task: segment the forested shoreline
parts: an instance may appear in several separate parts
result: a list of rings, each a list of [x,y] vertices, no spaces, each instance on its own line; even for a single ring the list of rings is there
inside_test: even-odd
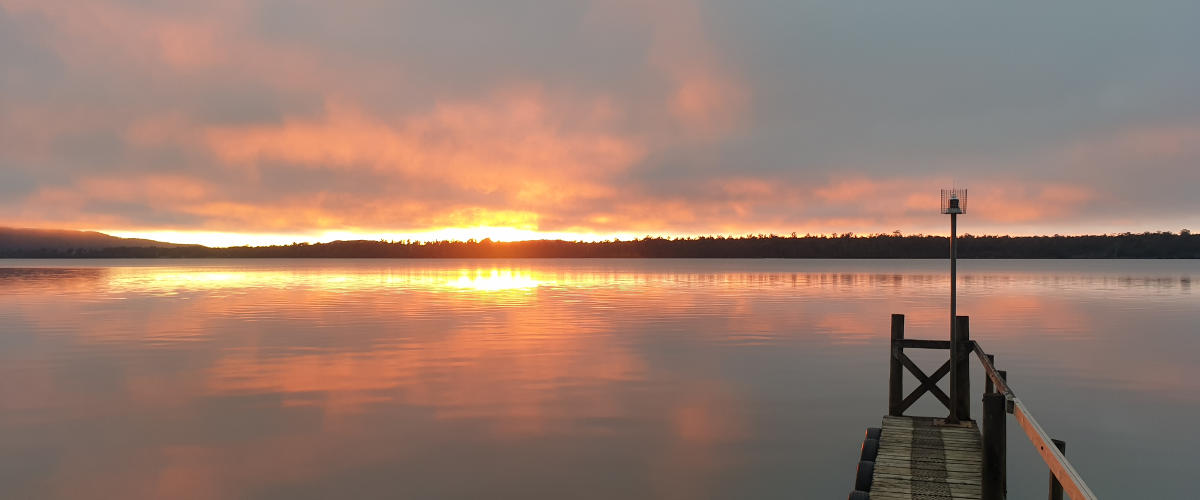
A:
[[[340,241],[313,244],[303,243],[275,246],[214,248],[195,245],[170,247],[42,248],[0,249],[0,257],[9,258],[942,258],[947,256],[948,238],[944,236],[885,234],[858,236],[847,233],[839,235],[752,235],[735,237],[647,238],[593,242],[550,240],[503,242],[485,240],[422,242],[400,241]],[[1179,233],[1165,232],[1070,236],[986,236],[964,235],[959,240],[960,258],[1052,259],[1075,258],[1200,258],[1200,236],[1184,230]]]

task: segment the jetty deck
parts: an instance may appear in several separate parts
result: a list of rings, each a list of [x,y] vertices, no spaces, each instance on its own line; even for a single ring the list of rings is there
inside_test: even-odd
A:
[[[929,417],[906,417],[884,416],[880,434],[878,453],[875,462],[870,498],[880,500],[919,499],[924,500],[981,499],[981,490],[983,453],[979,431],[973,422],[966,422],[961,425],[942,425],[939,420]]]
[[[995,369],[995,355],[987,354],[978,343],[970,340],[969,317],[956,315],[951,341],[906,339],[904,329],[904,314],[893,314],[889,357],[888,412],[881,427],[866,430],[850,500],[889,500],[910,499],[933,500],[1005,500],[1007,493],[1007,414],[1013,416],[1049,468],[1049,500],[1062,500],[1064,494],[1074,500],[1097,500],[1095,496],[1065,456],[1065,441],[1051,438],[1009,386],[1006,371]],[[985,372],[981,421],[971,419],[969,360],[973,353]],[[949,350],[951,356],[935,370],[928,374],[904,352],[909,349]],[[947,418],[904,415],[922,395],[931,395],[949,411]],[[903,376],[906,369],[920,383],[905,397]],[[949,391],[942,390],[937,383],[949,376]]]

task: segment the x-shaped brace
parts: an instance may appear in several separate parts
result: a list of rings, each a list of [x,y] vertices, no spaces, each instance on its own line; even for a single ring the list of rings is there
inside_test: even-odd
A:
[[[950,406],[950,399],[941,388],[936,385],[940,380],[950,372],[951,360],[948,360],[930,376],[926,376],[924,372],[909,358],[902,352],[897,352],[899,360],[918,380],[921,384],[915,389],[901,402],[899,409],[901,413],[913,404],[926,392],[931,392],[948,410]]]

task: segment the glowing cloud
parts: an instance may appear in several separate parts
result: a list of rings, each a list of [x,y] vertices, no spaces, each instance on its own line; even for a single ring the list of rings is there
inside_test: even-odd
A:
[[[1200,202],[1187,187],[1200,184],[1200,111],[1200,66],[1187,48],[1200,43],[1196,30],[1179,20],[1195,19],[1197,6],[1150,12],[1130,4],[1081,23],[1072,12],[1050,9],[1018,37],[995,30],[955,43],[930,43],[953,19],[1007,15],[1011,6],[953,7],[922,16],[901,33],[877,24],[909,12],[889,6],[861,9],[832,4],[585,1],[463,9],[435,2],[358,2],[291,4],[252,1],[166,2],[0,0],[0,103],[0,225],[95,230],[174,241],[227,245],[344,239],[600,239],[658,234],[943,231],[929,196],[954,181],[972,188],[971,232],[1065,233],[1171,229],[1200,225]],[[1117,46],[1104,19],[1144,20]]]

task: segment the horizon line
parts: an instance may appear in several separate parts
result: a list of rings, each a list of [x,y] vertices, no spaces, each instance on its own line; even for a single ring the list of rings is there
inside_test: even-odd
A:
[[[596,244],[643,241],[648,240],[693,241],[708,239],[772,239],[837,238],[920,237],[948,238],[950,234],[916,232],[904,233],[899,231],[887,232],[859,233],[854,232],[808,233],[790,232],[785,234],[775,233],[747,233],[743,234],[723,233],[689,234],[647,234],[639,236],[576,239],[550,236],[537,238],[517,239],[468,238],[430,239],[364,237],[366,236],[320,240],[298,240],[260,244],[249,243],[222,245],[159,240],[145,237],[127,237],[101,231],[94,232],[130,239],[148,239],[158,242],[179,245],[194,245],[212,248],[261,248],[303,245],[319,245],[350,242],[375,242],[389,244],[420,245],[453,243],[462,244],[513,244],[537,242],[559,242],[579,244]],[[1162,234],[1180,236],[1195,234],[1187,229],[1178,231],[1162,230],[1147,230],[1138,232],[1072,233],[1037,234],[961,233],[958,238],[1031,238],[1116,237],[1130,235]]]

